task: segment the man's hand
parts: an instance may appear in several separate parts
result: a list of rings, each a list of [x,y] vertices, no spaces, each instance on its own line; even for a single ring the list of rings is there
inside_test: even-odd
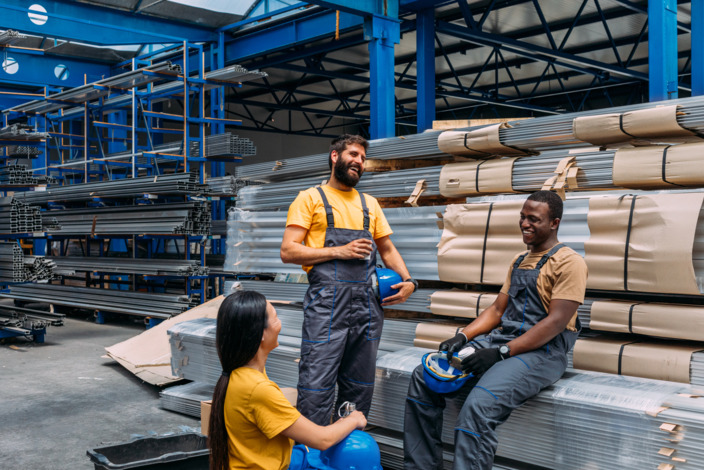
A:
[[[356,239],[346,245],[335,247],[335,259],[364,259],[370,256],[372,249],[372,241],[369,239]]]
[[[471,372],[476,376],[483,374],[497,362],[503,359],[498,348],[477,349],[474,353],[462,360],[461,365],[463,372],[467,373]]]
[[[463,333],[459,333],[453,337],[442,342],[439,346],[438,351],[447,351],[448,355],[458,352],[468,341],[467,337]]]
[[[397,289],[400,291],[395,294],[391,296],[387,297],[383,299],[381,305],[385,307],[405,302],[408,298],[415,290],[415,285],[411,282],[402,282],[391,286],[391,289]]]

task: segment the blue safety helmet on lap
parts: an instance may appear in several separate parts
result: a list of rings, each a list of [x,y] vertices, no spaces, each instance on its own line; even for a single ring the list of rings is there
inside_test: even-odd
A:
[[[353,430],[344,440],[321,453],[321,459],[329,466],[337,470],[382,470],[379,447],[375,440],[368,434],[359,430]]]
[[[460,369],[454,367],[449,363],[446,352],[434,352],[427,353],[422,357],[423,373],[425,382],[428,387],[437,393],[443,394],[453,392],[459,389],[473,374],[469,373],[465,373]]]
[[[372,283],[375,294],[380,301],[399,292],[398,289],[393,289],[390,287],[404,281],[399,274],[390,269],[377,267],[374,275],[373,275]]]

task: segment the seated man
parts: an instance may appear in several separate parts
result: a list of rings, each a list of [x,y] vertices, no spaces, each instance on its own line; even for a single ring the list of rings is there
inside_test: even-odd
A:
[[[587,272],[586,264],[579,254],[559,243],[557,235],[563,209],[562,199],[553,192],[539,191],[528,197],[520,213],[520,226],[524,242],[530,250],[516,256],[510,267],[506,281],[495,302],[457,335],[441,343],[440,351],[457,352],[470,340],[476,351],[462,360],[462,371],[475,374],[460,389],[471,389],[457,419],[455,430],[454,469],[491,470],[498,442],[495,428],[507,419],[512,411],[561,377],[567,366],[567,354],[574,344],[580,327],[576,312],[585,295]],[[413,373],[407,396],[404,429],[404,457],[406,469],[430,470],[443,468],[441,435],[443,412],[446,398],[453,398],[461,392],[444,395],[435,392],[428,387],[423,378],[423,366],[419,366]]]

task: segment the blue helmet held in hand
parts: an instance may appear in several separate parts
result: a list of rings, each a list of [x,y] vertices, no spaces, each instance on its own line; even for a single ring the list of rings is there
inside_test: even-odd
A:
[[[390,269],[377,267],[373,275],[373,287],[375,295],[380,302],[384,299],[397,293],[398,293],[398,289],[393,289],[390,287],[404,281],[399,274]]]
[[[470,378],[474,375],[470,373],[465,373],[451,364],[445,352],[426,353],[422,358],[423,374],[426,385],[432,390],[441,394],[450,393],[459,389]]]

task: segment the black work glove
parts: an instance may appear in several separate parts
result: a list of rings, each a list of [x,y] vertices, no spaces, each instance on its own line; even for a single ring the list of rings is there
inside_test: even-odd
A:
[[[464,373],[472,373],[476,376],[483,374],[497,362],[503,359],[498,348],[477,349],[475,352],[464,359],[461,363],[461,368]]]
[[[438,351],[445,351],[450,355],[453,353],[458,352],[468,341],[465,335],[461,333],[459,333],[453,337],[442,342],[439,346]]]

